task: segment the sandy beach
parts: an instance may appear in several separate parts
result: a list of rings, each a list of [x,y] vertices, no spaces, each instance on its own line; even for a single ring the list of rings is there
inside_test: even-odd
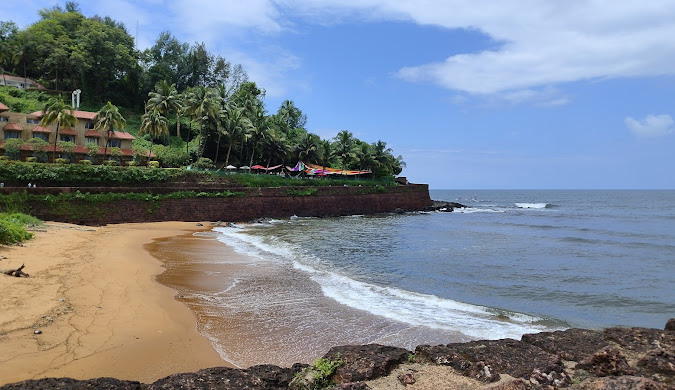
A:
[[[16,268],[23,264],[30,278],[0,276],[0,304],[3,309],[0,313],[0,385],[28,379],[48,377],[69,377],[80,379],[107,376],[150,383],[169,374],[226,365],[207,339],[196,331],[196,317],[184,304],[175,300],[175,291],[155,281],[155,277],[164,270],[161,263],[143,248],[157,238],[185,234],[199,229],[195,223],[169,222],[165,223],[111,225],[104,227],[88,227],[56,223],[48,223],[36,231],[34,239],[19,246],[0,248],[0,269]]]

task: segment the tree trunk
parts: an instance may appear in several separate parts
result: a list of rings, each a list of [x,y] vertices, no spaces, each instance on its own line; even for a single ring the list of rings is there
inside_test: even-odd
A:
[[[232,144],[232,139],[230,139],[229,146],[228,145],[228,150],[226,158],[226,163],[225,161],[226,166],[229,165],[229,161],[230,155]]]
[[[255,153],[255,149],[257,145],[257,140],[255,140],[254,143],[252,150],[249,166],[250,166],[254,165],[252,164],[254,157]]]
[[[177,111],[176,115],[177,119],[176,132],[177,137],[181,138],[180,133],[180,115]]]
[[[217,143],[217,149],[216,151],[214,165],[217,165],[219,153],[219,148],[221,140],[222,135],[219,131],[219,135]]]
[[[60,122],[57,122],[57,125],[55,135],[54,145],[53,152],[53,156],[52,163],[55,163],[55,158],[56,160],[55,154],[56,156],[56,150],[58,139],[59,130]]]
[[[21,277],[21,276],[25,277],[29,277],[29,274],[25,273],[22,271],[25,266],[26,265],[22,265],[22,266],[16,269],[11,269],[3,271],[4,274],[10,276]]]
[[[5,75],[4,68],[2,68],[0,67],[1,72],[2,70],[3,85],[6,86],[6,80]]]

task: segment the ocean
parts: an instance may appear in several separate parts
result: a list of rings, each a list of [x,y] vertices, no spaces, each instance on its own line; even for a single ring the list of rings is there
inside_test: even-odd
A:
[[[199,317],[199,330],[209,337],[224,358],[239,366],[266,363],[284,365],[309,361],[324,354],[331,345],[380,343],[412,348],[420,344],[436,344],[480,339],[519,338],[522,334],[576,327],[593,329],[614,326],[662,327],[675,313],[675,193],[671,190],[535,190],[431,190],[431,199],[458,202],[468,206],[450,213],[438,212],[328,218],[296,218],[222,227],[198,234],[211,249],[187,253],[195,267],[193,279],[207,281],[208,289],[193,283],[189,286],[174,286]],[[227,247],[235,253],[227,256],[219,252]],[[167,253],[178,249],[167,243]]]

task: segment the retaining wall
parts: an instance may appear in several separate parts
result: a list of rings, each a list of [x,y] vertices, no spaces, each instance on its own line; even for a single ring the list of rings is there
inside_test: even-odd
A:
[[[309,187],[247,188],[197,187],[193,190],[205,192],[231,191],[241,195],[223,198],[202,197],[183,199],[168,199],[157,201],[125,200],[103,203],[94,203],[83,200],[78,200],[57,204],[32,197],[28,202],[31,214],[41,219],[87,225],[100,225],[116,223],[171,221],[220,221],[227,222],[248,221],[260,218],[281,218],[293,216],[331,216],[384,213],[402,210],[420,210],[431,204],[427,184],[413,184],[405,186],[385,187],[317,187],[313,195],[297,196],[289,195],[295,191],[303,191]],[[26,190],[29,194],[52,195],[65,192],[104,193],[146,192],[153,194],[164,194],[189,189],[182,186],[174,187],[141,188],[133,187],[50,187],[17,189],[1,188],[0,193]]]

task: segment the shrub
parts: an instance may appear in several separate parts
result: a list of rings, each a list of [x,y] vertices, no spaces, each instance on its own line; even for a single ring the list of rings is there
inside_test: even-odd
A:
[[[125,164],[128,166],[136,166],[139,164],[135,161],[130,161]]]
[[[149,161],[148,163],[148,167],[153,168],[159,168],[159,162],[157,161]]]
[[[0,213],[0,244],[7,245],[22,242],[32,238],[33,234],[25,230],[25,226],[36,226],[41,224],[41,222],[35,218],[24,214],[16,213],[9,214],[5,213]]]
[[[0,156],[0,161],[8,161],[11,159],[7,156],[4,155]]]
[[[204,169],[211,169],[215,168],[215,165],[214,165],[212,160],[208,158],[202,157],[201,157],[193,164],[192,165],[197,168]]]
[[[18,160],[20,156],[20,149],[24,142],[21,138],[11,138],[4,141],[5,155],[9,157],[9,159],[14,160]]]
[[[107,166],[118,166],[119,164],[119,162],[114,160],[106,160],[105,162],[104,160],[104,165]]]
[[[68,162],[66,159],[62,158],[58,158],[54,161],[56,164],[63,165],[67,164]]]
[[[79,161],[79,164],[86,165],[92,165],[92,162],[91,161],[86,159],[83,159]]]
[[[26,162],[31,163],[35,163],[39,160],[35,157],[27,157],[26,160]]]

